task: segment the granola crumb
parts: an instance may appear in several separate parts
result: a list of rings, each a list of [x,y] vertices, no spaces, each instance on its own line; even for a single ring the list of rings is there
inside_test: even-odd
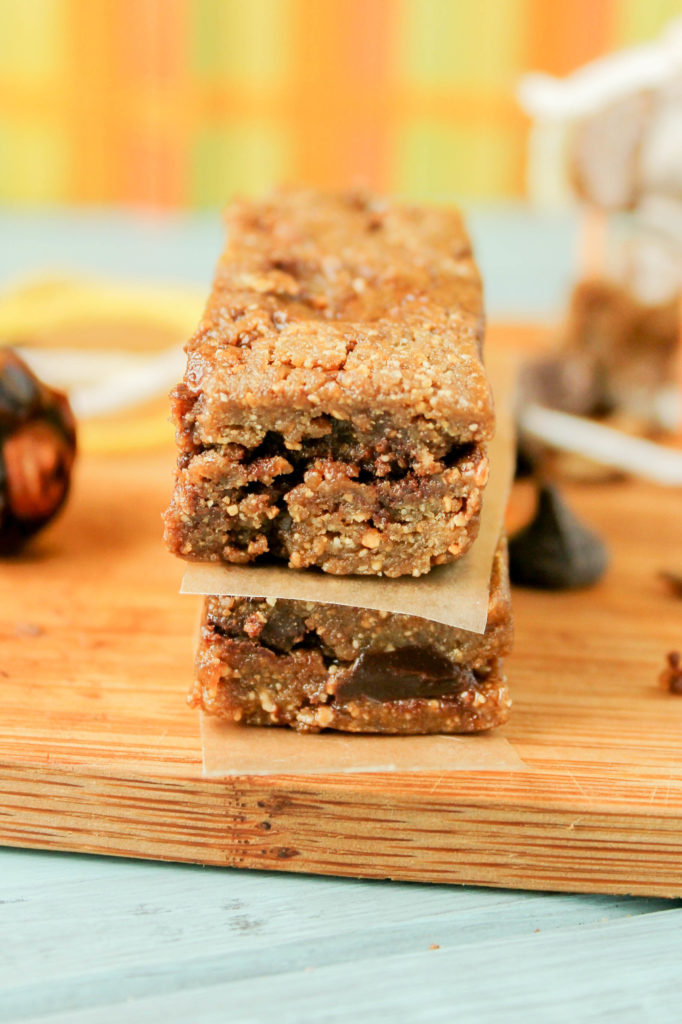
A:
[[[682,598],[682,574],[665,570],[661,570],[659,574],[660,577],[667,586],[671,595],[678,598]]]
[[[668,692],[682,696],[682,656],[679,651],[672,651],[667,654],[667,664],[663,671],[659,674],[659,682]]]

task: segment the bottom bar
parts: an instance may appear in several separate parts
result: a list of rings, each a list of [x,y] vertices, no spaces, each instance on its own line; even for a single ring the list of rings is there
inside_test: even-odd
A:
[[[512,628],[506,541],[503,537],[498,545],[492,568],[487,629],[479,635],[421,618],[360,608],[287,600],[220,597],[206,598],[196,664],[196,676],[190,702],[207,712],[244,725],[286,725],[306,732],[334,729],[345,731],[403,734],[479,732],[506,721],[511,704],[501,659],[511,648]]]

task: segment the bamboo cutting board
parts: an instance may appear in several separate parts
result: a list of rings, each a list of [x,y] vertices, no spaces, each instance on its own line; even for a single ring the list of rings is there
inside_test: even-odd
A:
[[[635,482],[573,487],[569,495],[576,510],[609,539],[613,564],[606,580],[590,591],[562,596],[515,591],[516,647],[508,666],[515,707],[503,734],[525,764],[522,770],[203,778],[198,718],[183,703],[191,673],[197,600],[177,594],[182,566],[161,547],[159,515],[169,495],[173,451],[83,458],[68,513],[23,557],[0,567],[0,842],[11,845],[315,873],[589,892],[682,896],[682,698],[664,693],[656,683],[668,650],[682,648],[682,601],[671,596],[658,576],[659,569],[682,568],[682,494]],[[510,515],[519,518],[524,495],[517,492]]]

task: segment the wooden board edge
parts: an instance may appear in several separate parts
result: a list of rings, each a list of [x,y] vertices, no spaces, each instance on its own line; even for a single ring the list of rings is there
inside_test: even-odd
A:
[[[457,803],[437,790],[431,794],[326,786],[318,780],[275,785],[266,777],[207,780],[174,778],[136,779],[50,770],[4,770],[0,764],[0,845],[313,874],[558,891],[669,897],[682,897],[682,814],[606,812],[582,807],[531,808],[470,798]]]

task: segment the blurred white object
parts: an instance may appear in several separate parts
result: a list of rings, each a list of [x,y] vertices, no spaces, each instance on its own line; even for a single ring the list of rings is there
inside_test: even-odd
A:
[[[622,289],[624,307],[632,300],[652,316],[640,318],[642,331],[620,331],[621,348],[613,348],[613,359],[601,367],[605,378],[618,377],[620,368],[645,341],[645,358],[656,364],[656,312],[677,304],[682,312],[682,18],[672,22],[657,40],[598,59],[561,80],[545,74],[529,74],[521,80],[518,93],[520,104],[533,120],[528,151],[528,187],[531,200],[542,206],[560,206],[582,200],[582,230],[576,270],[578,280],[613,283]],[[681,423],[680,386],[682,331],[678,325],[678,371],[673,366],[667,379],[653,386],[650,375],[630,383],[627,394],[620,388],[616,408],[653,426],[673,429]],[[617,460],[626,439],[617,444],[617,432],[609,432],[616,462],[609,461],[609,441],[606,433],[593,436],[599,454],[575,447],[579,438],[586,438],[587,422],[576,426],[574,437],[569,424],[538,406],[526,412],[537,428],[552,432],[563,426],[562,443],[557,446],[634,473],[638,470]],[[610,330],[600,309],[587,316],[573,340],[575,348],[589,350],[599,333],[618,339],[624,313],[612,302]],[[648,467],[644,448],[633,453],[643,471]],[[663,455],[665,465],[676,457]]]
[[[71,405],[78,418],[106,415],[124,410],[165,394],[183,377],[185,359],[182,347],[178,346],[150,356],[128,353],[57,349],[53,350],[21,349],[20,355],[40,378],[51,385],[68,392]]]
[[[201,313],[204,298],[197,288],[172,285],[149,284],[53,274],[29,278],[0,291],[0,344],[11,344],[41,380],[68,393],[72,407],[78,418],[104,416],[122,411],[166,394],[183,375],[184,357],[181,342],[190,335]]]
[[[524,76],[519,86],[518,97],[522,107],[533,118],[551,121],[572,121],[595,113],[637,92],[661,88],[682,75],[682,18],[671,23],[659,39],[651,43],[627,49],[594,61],[561,80],[547,74],[533,73]]]
[[[561,80],[545,74],[529,74],[521,80],[518,95],[522,107],[533,119],[529,149],[528,185],[531,199],[546,205],[565,203],[577,194],[606,209],[630,209],[639,205],[644,197],[654,194],[673,195],[682,200],[682,19],[673,22],[657,41],[601,58]]]
[[[645,196],[640,203],[637,212],[636,230],[631,229],[624,232],[619,245],[611,245],[610,270],[613,277],[629,283],[633,292],[641,302],[653,305],[664,303],[679,293],[682,286],[682,203],[673,197],[653,194]]]
[[[682,486],[682,452],[668,449],[654,443],[633,437],[585,418],[575,416],[531,403],[522,408],[519,418],[519,426],[521,431],[559,450],[574,453],[595,462],[656,483],[671,486]]]

